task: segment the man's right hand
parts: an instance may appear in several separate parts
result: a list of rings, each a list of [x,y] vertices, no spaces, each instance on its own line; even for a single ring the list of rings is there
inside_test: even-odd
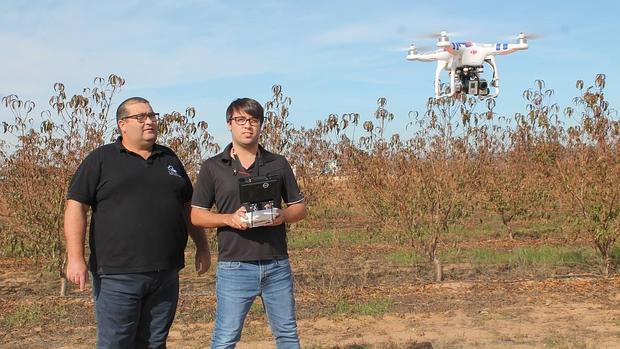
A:
[[[77,260],[73,261],[69,259],[67,263],[66,276],[67,280],[78,285],[81,292],[85,289],[85,285],[88,280],[88,272],[86,263],[83,259],[81,260]]]
[[[245,230],[248,228],[248,224],[247,224],[241,219],[245,217],[246,211],[245,207],[241,206],[235,213],[227,215],[226,224],[231,227],[237,229],[241,230]]]

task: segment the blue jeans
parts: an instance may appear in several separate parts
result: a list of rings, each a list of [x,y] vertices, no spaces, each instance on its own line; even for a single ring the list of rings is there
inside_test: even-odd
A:
[[[244,321],[253,302],[257,296],[261,296],[273,335],[275,338],[278,349],[300,348],[295,315],[295,307],[292,272],[288,259],[272,260],[248,262],[218,262],[216,280],[217,303],[215,325],[212,337],[212,349],[227,348],[233,348],[240,339]]]
[[[166,348],[166,340],[174,318],[178,301],[179,281],[177,270],[165,270],[167,271],[123,274],[93,274],[93,292],[97,325],[97,348]]]

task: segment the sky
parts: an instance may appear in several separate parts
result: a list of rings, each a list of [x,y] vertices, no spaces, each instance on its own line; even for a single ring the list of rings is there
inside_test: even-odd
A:
[[[140,96],[147,98],[157,112],[183,111],[190,106],[196,108],[197,120],[207,121],[217,142],[224,145],[231,138],[225,126],[225,109],[233,99],[249,96],[263,103],[271,99],[271,86],[278,83],[292,100],[289,121],[296,126],[311,127],[330,114],[359,113],[362,120],[373,120],[379,96],[387,98],[387,109],[396,116],[387,132],[403,132],[409,110],[424,113],[427,98],[433,95],[434,63],[406,61],[404,50],[410,43],[433,48],[436,40],[424,36],[444,30],[455,33],[450,40],[487,43],[508,42],[520,32],[539,34],[541,38],[530,41],[530,49],[497,58],[502,90],[494,111],[504,116],[526,111],[522,91],[534,87],[535,79],[542,79],[556,92],[552,100],[564,108],[576,96],[575,81],[582,78],[589,86],[599,72],[607,75],[607,95],[612,108],[619,109],[620,79],[617,60],[620,55],[618,20],[620,5],[614,1],[507,1],[503,2],[401,1],[274,1],[157,0],[89,1],[3,0],[0,4],[0,97],[12,94],[36,102],[38,110],[49,109],[47,102],[53,93],[53,83],[64,82],[68,94],[80,93],[84,87],[92,86],[93,78],[115,74],[125,78],[126,84],[113,102],[113,109],[126,98]],[[0,105],[0,122],[12,120],[9,110]]]

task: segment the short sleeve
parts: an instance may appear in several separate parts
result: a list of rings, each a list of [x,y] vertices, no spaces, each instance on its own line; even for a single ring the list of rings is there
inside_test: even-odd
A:
[[[294,174],[292,169],[290,165],[286,159],[285,164],[283,168],[282,180],[282,196],[285,203],[289,205],[301,202],[304,200],[304,197],[300,190]]]
[[[179,158],[175,155],[176,161],[178,162],[178,166],[182,172],[181,175],[185,181],[186,183],[184,192],[183,201],[184,202],[186,203],[191,201],[192,200],[193,192],[193,187],[190,179],[182,163]]]
[[[211,172],[209,169],[209,161],[204,161],[199,171],[197,180],[194,189],[191,204],[195,207],[210,209],[214,205],[215,192],[213,176],[212,177]]]
[[[82,162],[71,179],[68,190],[67,198],[91,206],[96,202],[96,194],[101,175],[101,151],[95,150],[88,155]]]

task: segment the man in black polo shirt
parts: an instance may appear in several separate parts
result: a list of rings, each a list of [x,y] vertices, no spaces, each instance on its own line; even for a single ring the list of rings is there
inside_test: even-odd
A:
[[[264,115],[263,107],[257,101],[247,98],[234,100],[226,111],[227,125],[232,135],[232,141],[223,152],[205,161],[201,167],[192,200],[191,220],[194,225],[207,228],[217,228],[218,246],[219,252],[216,281],[217,304],[215,326],[212,337],[212,348],[234,348],[240,337],[244,320],[256,296],[262,297],[271,328],[278,348],[299,348],[293,290],[293,278],[288,259],[286,239],[286,223],[294,223],[304,218],[306,214],[305,204],[290,165],[284,157],[268,152],[258,142]],[[282,209],[282,200],[286,205],[271,225],[251,228],[243,220],[246,210],[240,203],[239,178],[266,176],[279,179],[281,197],[274,198],[274,206]],[[210,212],[213,205],[217,206],[218,213]]]
[[[95,302],[97,325],[97,348],[165,348],[167,336],[176,311],[179,284],[178,271],[184,267],[184,253],[188,230],[196,245],[196,268],[200,275],[209,268],[210,258],[205,231],[193,228],[188,222],[189,204],[192,194],[191,183],[180,161],[171,149],[154,143],[157,137],[157,116],[146,99],[134,97],[122,102],[117,111],[117,122],[121,135],[115,143],[98,147],[86,157],[71,180],[65,214],[65,235],[68,255],[66,275],[68,280],[78,284],[82,291],[89,277],[84,257],[84,246],[88,209],[92,209],[89,236],[90,253],[89,268],[93,277],[93,294]]]

